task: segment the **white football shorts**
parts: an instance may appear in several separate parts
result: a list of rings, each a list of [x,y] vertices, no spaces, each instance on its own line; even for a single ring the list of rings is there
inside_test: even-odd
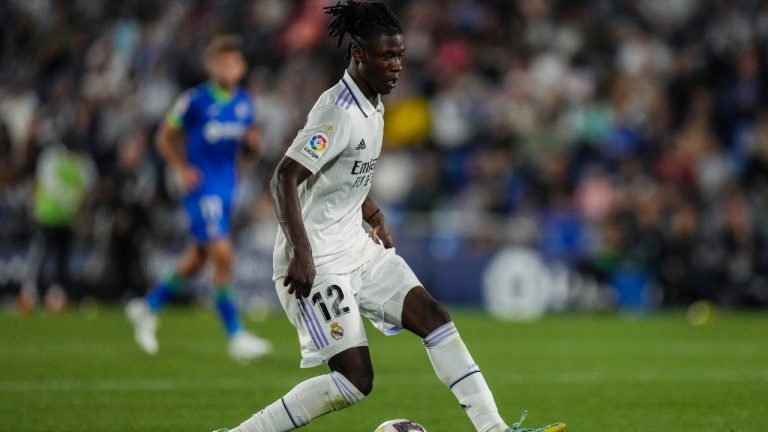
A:
[[[376,250],[372,258],[351,272],[337,275],[318,275],[309,296],[300,300],[288,292],[288,287],[283,286],[284,278],[280,278],[275,281],[278,296],[288,318],[297,330],[302,353],[301,368],[307,368],[326,363],[331,357],[350,348],[369,345],[362,319],[364,315],[374,326],[385,334],[392,335],[402,330],[401,317],[405,296],[412,288],[422,285],[407,263],[391,249],[371,243]]]

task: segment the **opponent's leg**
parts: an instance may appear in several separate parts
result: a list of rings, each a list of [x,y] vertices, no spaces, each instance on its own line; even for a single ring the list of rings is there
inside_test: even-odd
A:
[[[228,337],[231,337],[242,329],[241,323],[237,314],[237,309],[233,297],[233,290],[231,286],[231,278],[233,257],[232,246],[228,238],[223,238],[212,242],[207,245],[207,250],[210,257],[213,268],[212,282],[215,289],[215,293],[216,299],[215,303],[217,311],[223,327]]]
[[[254,358],[267,354],[271,351],[271,344],[267,341],[250,334],[243,329],[238,313],[231,281],[232,277],[233,255],[233,249],[229,237],[225,237],[207,244],[207,250],[213,266],[213,283],[215,290],[215,305],[221,322],[227,336],[230,340],[229,347],[229,353],[236,360],[246,362]]]
[[[206,258],[206,249],[199,245],[194,244],[186,248],[173,273],[152,288],[145,299],[132,299],[126,306],[126,314],[134,328],[134,337],[137,343],[147,354],[154,355],[159,350],[156,336],[157,322],[157,313],[166,305],[168,301],[183,290],[184,281],[199,272],[205,264]]]
[[[183,292],[185,281],[197,274],[202,269],[205,264],[207,255],[206,249],[201,245],[197,244],[192,244],[186,248],[173,272],[154,286],[146,296],[146,302],[149,309],[152,313],[156,314],[175,296]]]
[[[325,414],[345,408],[363,399],[372,390],[373,374],[368,347],[362,346],[348,349],[336,355],[329,360],[329,365],[332,371],[330,374],[314,377],[299,384],[281,398],[265,408],[235,428],[231,432],[282,432],[296,429]]]

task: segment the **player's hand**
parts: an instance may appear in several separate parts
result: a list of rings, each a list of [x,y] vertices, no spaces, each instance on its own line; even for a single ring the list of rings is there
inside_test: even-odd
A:
[[[175,172],[180,185],[184,191],[188,192],[193,190],[197,188],[201,183],[203,179],[202,173],[194,167],[189,165],[187,165],[182,167],[176,168]]]
[[[311,249],[302,249],[298,248],[294,250],[294,255],[289,263],[286,276],[283,281],[283,285],[288,287],[288,292],[295,295],[297,299],[308,297],[313,286],[316,273],[313,259]]]
[[[394,242],[392,238],[390,228],[383,213],[379,211],[367,222],[371,227],[369,232],[369,236],[376,244],[383,244],[384,247],[388,249],[394,247]]]

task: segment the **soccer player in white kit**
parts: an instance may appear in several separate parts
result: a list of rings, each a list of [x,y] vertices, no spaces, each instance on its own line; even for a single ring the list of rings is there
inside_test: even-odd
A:
[[[378,2],[347,1],[325,9],[332,17],[330,35],[341,40],[349,33],[348,68],[338,83],[321,95],[309,114],[307,121],[278,165],[272,181],[272,192],[281,229],[278,233],[274,253],[274,278],[279,299],[289,319],[297,330],[302,354],[301,367],[313,367],[327,362],[332,372],[306,380],[235,428],[235,432],[278,432],[296,429],[325,414],[342,409],[360,401],[373,390],[373,371],[362,316],[366,317],[382,332],[390,334],[406,329],[421,337],[438,378],[451,389],[476,429],[485,432],[526,431],[559,432],[567,429],[561,422],[537,429],[522,429],[519,422],[510,427],[501,419],[490,390],[445,308],[425,290],[404,260],[395,253],[389,227],[384,215],[368,195],[382,144],[384,108],[380,97],[396,87],[402,67],[405,49],[401,27],[397,19],[386,6]],[[363,220],[371,227],[368,233],[363,229]]]

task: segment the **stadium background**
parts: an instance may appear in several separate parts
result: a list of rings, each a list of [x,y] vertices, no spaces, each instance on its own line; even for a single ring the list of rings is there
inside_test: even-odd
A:
[[[387,97],[385,148],[378,166],[373,194],[392,222],[399,249],[436,296],[451,303],[480,304],[484,298],[515,300],[533,311],[686,305],[700,298],[735,306],[768,305],[768,246],[768,124],[766,74],[768,6],[762,1],[519,1],[387,1],[402,19],[408,48],[406,70],[397,91]],[[229,32],[241,35],[251,70],[245,83],[256,102],[265,150],[259,163],[244,172],[235,219],[239,286],[244,293],[270,299],[270,253],[276,227],[266,184],[275,165],[319,93],[336,81],[343,68],[343,53],[326,34],[325,1],[10,1],[0,9],[0,294],[11,300],[25,279],[26,255],[37,231],[31,209],[37,154],[59,141],[83,149],[96,166],[97,179],[77,220],[71,296],[119,300],[138,294],[168,266],[185,241],[185,224],[176,188],[151,143],[153,134],[178,92],[204,79],[199,58],[203,45],[215,33]],[[503,292],[483,295],[484,280],[489,280]]]
[[[751,0],[552,0],[387,0],[402,19],[408,48],[404,78],[386,102],[386,141],[373,192],[393,223],[398,248],[435,296],[450,303],[452,314],[491,387],[501,412],[511,422],[527,407],[529,426],[562,419],[575,431],[623,430],[730,431],[761,430],[768,416],[767,319],[768,126],[766,76],[768,2]],[[271,303],[270,256],[276,225],[265,182],[319,93],[336,80],[343,69],[343,52],[326,35],[325,0],[170,0],[166,1],[0,0],[0,417],[0,431],[153,431],[210,430],[234,425],[285,393],[293,385],[322,371],[299,369],[295,332],[279,310],[264,315],[263,302]],[[159,356],[149,358],[135,346],[120,305],[168,268],[187,238],[177,190],[150,140],[177,93],[205,78],[199,60],[205,41],[222,30],[242,35],[252,70],[246,82],[255,100],[266,146],[261,161],[244,173],[236,222],[238,287],[247,307],[246,327],[274,343],[274,353],[245,367],[230,360],[215,315],[206,310],[205,275],[198,282],[197,306],[172,308],[162,315]],[[28,255],[38,233],[33,214],[33,185],[40,154],[59,140],[83,151],[95,166],[96,180],[75,223],[77,243],[72,258],[71,307],[56,316],[42,308],[22,315],[15,300],[30,265]],[[435,432],[472,429],[450,392],[436,379],[418,339],[406,334],[391,339],[369,330],[377,388],[363,403],[313,422],[306,430],[368,432],[385,419],[411,417]],[[485,301],[501,317],[528,318],[556,310],[542,319],[523,322],[499,320],[478,309]]]

